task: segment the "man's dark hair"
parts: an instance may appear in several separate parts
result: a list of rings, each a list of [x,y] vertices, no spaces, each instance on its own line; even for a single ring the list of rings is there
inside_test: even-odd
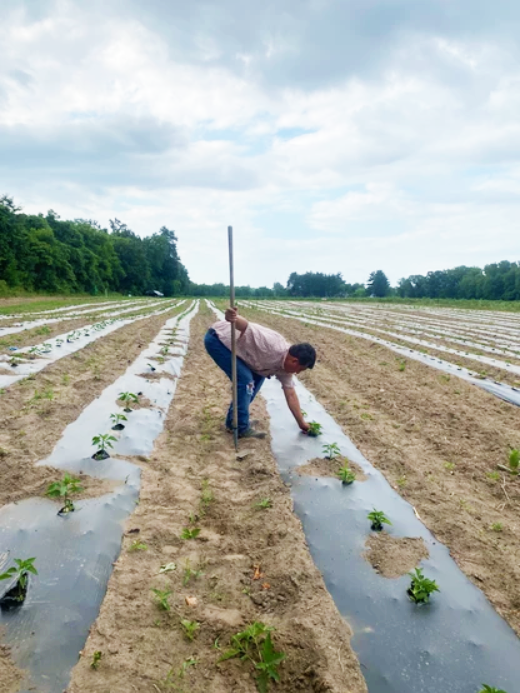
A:
[[[292,356],[297,358],[301,366],[311,369],[314,367],[316,359],[316,352],[313,346],[308,343],[293,344],[289,349],[289,354]]]

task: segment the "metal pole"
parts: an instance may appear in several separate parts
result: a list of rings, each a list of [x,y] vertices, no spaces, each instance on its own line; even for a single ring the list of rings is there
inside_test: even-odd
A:
[[[233,412],[233,419],[232,424],[235,448],[238,451],[238,430],[237,391],[237,374],[236,351],[236,327],[234,321],[231,325],[232,377],[232,390]],[[231,226],[228,226],[229,259],[230,273],[230,307],[235,309],[234,265],[233,256],[233,230]]]

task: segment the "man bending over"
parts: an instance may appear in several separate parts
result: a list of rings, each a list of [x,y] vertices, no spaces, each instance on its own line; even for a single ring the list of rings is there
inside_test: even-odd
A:
[[[258,393],[266,377],[275,376],[281,383],[288,406],[301,430],[306,433],[310,428],[303,418],[292,375],[314,367],[316,356],[315,348],[307,343],[298,344],[290,346],[279,333],[258,324],[250,322],[238,315],[237,309],[228,308],[225,313],[225,320],[215,322],[205,335],[205,345],[207,352],[231,380],[232,375],[231,366],[232,359],[231,348],[231,323],[235,324],[237,332],[236,351],[237,349],[238,433],[239,438],[264,438],[265,433],[255,431],[250,425],[249,414],[249,406]],[[233,407],[232,402],[227,413],[226,426],[231,431],[233,419]]]

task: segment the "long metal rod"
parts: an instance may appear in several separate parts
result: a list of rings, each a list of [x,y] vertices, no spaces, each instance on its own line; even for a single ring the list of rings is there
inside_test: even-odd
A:
[[[238,429],[237,390],[237,373],[236,350],[236,327],[233,321],[231,325],[232,377],[232,390],[233,412],[233,419],[232,424],[235,448],[238,451]],[[234,265],[233,254],[233,230],[231,226],[228,226],[229,259],[230,273],[230,307],[235,309]]]

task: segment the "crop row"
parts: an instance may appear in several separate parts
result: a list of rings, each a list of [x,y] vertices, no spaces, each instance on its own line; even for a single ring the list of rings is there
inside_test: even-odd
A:
[[[14,637],[21,643],[14,656],[30,669],[33,681],[43,693],[64,689],[104,594],[112,565],[120,550],[122,529],[121,521],[136,505],[139,483],[139,469],[120,458],[111,458],[112,449],[119,455],[149,454],[164,422],[164,417],[173,398],[189,337],[189,322],[199,307],[192,303],[184,313],[168,320],[152,342],[116,381],[106,388],[98,398],[84,409],[76,421],[68,426],[49,457],[39,463],[66,470],[65,475],[48,486],[46,496],[59,502],[58,508],[34,499],[24,501],[14,508],[15,517],[9,515],[9,505],[0,516],[0,534],[7,536],[12,565],[0,576],[6,583],[3,593],[3,607],[11,609],[9,618],[5,623],[8,642]],[[78,502],[73,497],[82,489],[75,475],[81,470],[84,474],[120,481],[115,491],[101,498]],[[16,528],[21,523],[25,527],[22,535]],[[34,517],[38,517],[37,529],[32,529]],[[59,616],[66,610],[67,624]],[[31,613],[30,623],[25,615],[28,609]],[[62,635],[70,627],[67,638]]]
[[[52,363],[81,349],[100,338],[128,324],[167,312],[184,303],[183,301],[177,304],[170,304],[161,309],[125,318],[112,318],[84,326],[81,330],[75,330],[70,333],[62,334],[44,343],[21,349],[12,354],[10,358],[6,356],[0,356],[0,368],[4,363],[4,369],[11,369],[14,373],[0,373],[0,387],[5,388],[42,370]]]

